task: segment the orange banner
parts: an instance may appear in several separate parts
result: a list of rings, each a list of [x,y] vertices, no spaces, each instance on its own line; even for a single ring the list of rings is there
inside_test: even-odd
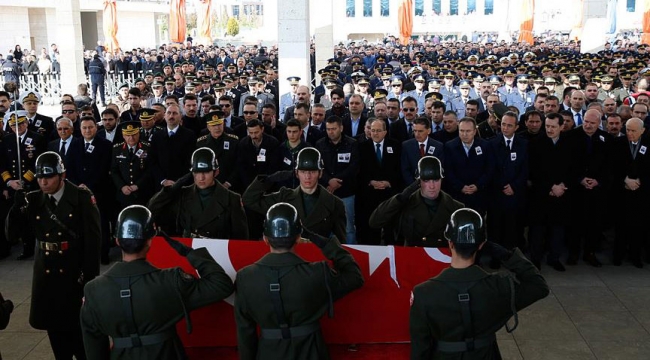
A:
[[[198,19],[198,43],[207,46],[212,44],[211,34],[212,28],[212,10],[211,8],[212,0],[199,0],[196,6],[196,8]]]
[[[117,13],[115,0],[104,0],[103,24],[103,28],[105,41],[105,45],[108,52],[113,52],[119,49],[119,44],[116,36],[118,31]]]
[[[533,30],[534,22],[533,24],[534,14],[534,0],[523,0],[522,5],[521,19],[524,19],[520,25],[520,31],[518,39],[518,42],[527,42],[531,45],[535,44],[534,43]]]
[[[576,9],[575,7],[576,19],[573,28],[570,34],[570,40],[580,40],[582,33],[583,22],[584,10],[584,0],[579,0],[575,2]]]
[[[650,44],[650,0],[645,0],[644,3],[644,12],[642,24],[642,32],[641,43],[646,44]]]
[[[400,41],[402,45],[407,45],[411,37],[413,30],[413,18],[414,14],[413,9],[413,0],[402,0],[399,6],[398,15],[398,24],[400,37]]]
[[[171,0],[170,3],[169,30],[170,41],[174,42],[181,43],[185,41],[186,35],[186,17],[185,0]]]

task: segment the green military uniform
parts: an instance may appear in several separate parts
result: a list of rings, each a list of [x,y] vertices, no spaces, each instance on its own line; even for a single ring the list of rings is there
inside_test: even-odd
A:
[[[222,268],[212,257],[205,248],[189,251],[187,258],[191,265],[197,269],[200,279],[195,278],[178,268],[160,270],[144,259],[117,263],[104,274],[86,285],[84,292],[85,301],[81,311],[81,322],[86,352],[88,359],[176,359],[185,359],[183,346],[176,332],[176,323],[183,317],[184,313],[220,300],[230,295],[233,291],[232,281]],[[137,347],[130,347],[130,320],[122,304],[120,279],[125,278],[130,280],[130,304],[138,335],[145,346]],[[109,343],[109,335],[115,344],[112,349]]]
[[[398,219],[397,240],[398,244],[402,242],[407,246],[438,247],[447,247],[447,242],[444,238],[443,233],[452,213],[456,210],[462,208],[463,204],[455,200],[442,190],[435,205],[429,205],[424,201],[431,202],[422,197],[419,190],[409,197],[408,201],[402,203],[398,198],[399,194],[394,196],[380,204],[372,213],[369,220],[369,225],[374,228],[381,228],[390,224],[395,220]]]
[[[619,105],[623,104],[623,101],[630,96],[632,92],[630,90],[623,87],[620,87],[615,89],[611,92],[614,94],[614,99],[617,103],[617,105]]]
[[[128,145],[124,142],[113,145],[111,169],[111,176],[117,191],[117,198],[118,202],[122,208],[130,205],[137,204],[144,205],[150,199],[153,182],[148,159],[150,144],[141,140],[135,146],[133,154],[130,153]],[[139,190],[129,195],[124,195],[121,189],[126,185],[137,185]]]
[[[219,165],[220,172],[217,178],[222,184],[227,183],[234,185],[238,177],[237,154],[237,145],[239,141],[238,137],[236,135],[230,134],[224,132],[219,138],[214,138],[209,134],[198,138],[197,141],[196,148],[207,147],[214,151]]]
[[[7,220],[8,232],[19,234],[28,229],[32,230],[37,240],[37,248],[34,263],[30,317],[29,322],[32,327],[42,330],[67,331],[79,329],[78,315],[82,304],[83,286],[99,274],[101,233],[100,226],[100,215],[93,196],[88,190],[82,189],[66,180],[63,193],[55,208],[51,208],[49,197],[39,190],[26,194],[27,206],[20,209],[15,206],[11,209]]]
[[[235,283],[236,287],[235,316],[237,327],[238,349],[241,360],[265,360],[289,359],[320,360],[329,359],[327,348],[320,330],[319,321],[330,305],[330,297],[328,286],[334,301],[363,285],[363,278],[359,267],[349,252],[341,247],[337,239],[333,238],[321,249],[325,257],[333,262],[333,270],[324,262],[312,263],[305,261],[293,252],[277,253],[269,253],[255,263],[240,270],[237,275]],[[282,340],[278,318],[271,297],[270,284],[274,283],[270,276],[275,270],[280,274],[279,283],[285,318],[292,334],[291,338]],[[257,325],[262,329],[260,339],[257,332]]]
[[[518,311],[548,295],[549,289],[544,279],[531,262],[530,263],[517,248],[509,259],[503,262],[504,267],[510,270],[512,274],[500,273],[490,274],[477,265],[462,269],[450,268],[445,269],[436,277],[416,286],[413,291],[410,315],[411,350],[411,359],[501,359],[497,343],[494,334],[504,326],[513,313],[511,299],[513,288],[515,306]],[[461,305],[459,298],[458,284],[468,284],[469,304],[474,337],[477,344],[473,352],[455,351],[441,351],[441,342],[452,342],[456,345],[465,344],[465,330],[463,323]]]
[[[282,188],[277,192],[265,195],[264,193],[275,184],[263,182],[261,177],[258,176],[245,191],[242,197],[245,206],[253,211],[264,215],[272,205],[281,202],[285,202],[292,205],[297,209],[299,218],[304,226],[317,234],[327,237],[333,234],[340,239],[345,239],[346,233],[346,220],[345,209],[342,200],[328,192],[324,187],[319,184],[316,191],[313,195],[308,195],[303,192],[300,187],[294,189]],[[308,206],[313,210],[307,211],[306,206]]]
[[[598,91],[598,95],[597,100],[601,102],[608,98],[611,98],[616,100],[618,95],[616,90],[614,90],[606,91],[601,88]]]
[[[157,220],[161,218],[176,219],[176,233],[181,233],[183,237],[199,237],[219,239],[228,239],[245,240],[249,238],[246,215],[243,208],[240,195],[225,188],[217,182],[213,187],[203,190],[198,189],[195,185],[187,186],[175,191],[165,188],[158,192],[150,201],[148,207],[153,214],[156,223],[164,224]]]

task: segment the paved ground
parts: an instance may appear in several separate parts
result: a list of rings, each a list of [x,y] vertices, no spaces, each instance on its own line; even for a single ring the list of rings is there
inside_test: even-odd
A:
[[[598,269],[582,264],[568,268],[567,272],[561,274],[543,265],[542,272],[552,289],[550,296],[520,313],[518,329],[511,335],[502,330],[498,335],[499,344],[505,359],[550,359],[554,360],[585,359],[620,359],[629,360],[650,358],[650,266],[638,269],[626,264],[620,267],[615,267],[606,262],[605,266]],[[12,299],[16,305],[9,327],[0,333],[0,351],[4,360],[27,359],[31,360],[54,359],[45,332],[34,330],[28,324],[31,285],[32,261],[19,262],[11,258],[0,261],[0,290],[6,298]],[[20,251],[16,246],[14,255]]]

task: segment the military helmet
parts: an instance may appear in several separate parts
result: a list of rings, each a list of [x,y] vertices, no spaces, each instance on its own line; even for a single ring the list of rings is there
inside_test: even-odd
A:
[[[469,208],[462,208],[455,211],[451,216],[444,233],[444,237],[455,244],[477,245],[485,241],[484,235],[483,220],[480,214],[474,210]]]
[[[208,172],[213,171],[218,169],[218,165],[216,157],[214,151],[207,147],[201,147],[193,152],[191,160],[192,166],[190,171],[195,172]]]
[[[302,226],[296,208],[292,205],[288,203],[277,203],[269,208],[267,212],[264,224],[264,235],[268,238],[294,238],[302,233]]]
[[[153,237],[155,233],[152,216],[150,210],[141,205],[132,205],[125,208],[119,213],[117,223],[117,230],[114,236],[119,240],[147,240]]]
[[[324,166],[323,167],[323,163],[320,152],[316,149],[312,147],[307,147],[299,151],[297,158],[296,166],[296,170],[322,170]]]
[[[423,181],[430,180],[439,180],[444,178],[443,171],[440,160],[434,156],[423,156],[418,162],[417,170],[416,174],[416,178]]]
[[[36,159],[35,168],[35,178],[45,178],[63,174],[66,170],[62,160],[59,154],[53,151],[49,151],[42,154]]]

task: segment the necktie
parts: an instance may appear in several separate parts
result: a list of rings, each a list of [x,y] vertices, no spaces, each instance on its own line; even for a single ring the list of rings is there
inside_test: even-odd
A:
[[[582,118],[581,113],[577,112],[579,113],[576,113],[576,122],[575,126],[580,126],[582,123]]]
[[[174,136],[175,132],[174,134],[174,131],[169,131],[169,136],[170,138]]]
[[[61,156],[65,156],[66,148],[65,149],[66,141],[62,141],[60,149],[60,152],[59,152]]]
[[[419,150],[421,158],[422,157],[424,157],[425,153],[425,146],[423,143],[419,145]]]
[[[439,132],[441,129],[440,125],[438,123],[435,128],[435,132]]]
[[[521,96],[525,103],[526,100],[526,96],[525,93],[521,93]]]
[[[510,151],[511,149],[511,141],[513,140],[506,140],[506,146],[507,146]]]
[[[87,151],[90,145],[90,143],[86,142],[85,145],[85,150]]]
[[[129,156],[132,157],[133,157],[134,153],[134,149],[133,148],[129,148]]]
[[[53,196],[49,196],[49,206],[52,212],[53,211],[56,209],[57,203],[56,198]]]
[[[412,123],[409,122],[408,125],[408,134],[411,135],[412,135],[413,131],[412,133]]]
[[[376,154],[378,162],[381,163],[382,159],[381,146],[381,144],[376,144]]]

